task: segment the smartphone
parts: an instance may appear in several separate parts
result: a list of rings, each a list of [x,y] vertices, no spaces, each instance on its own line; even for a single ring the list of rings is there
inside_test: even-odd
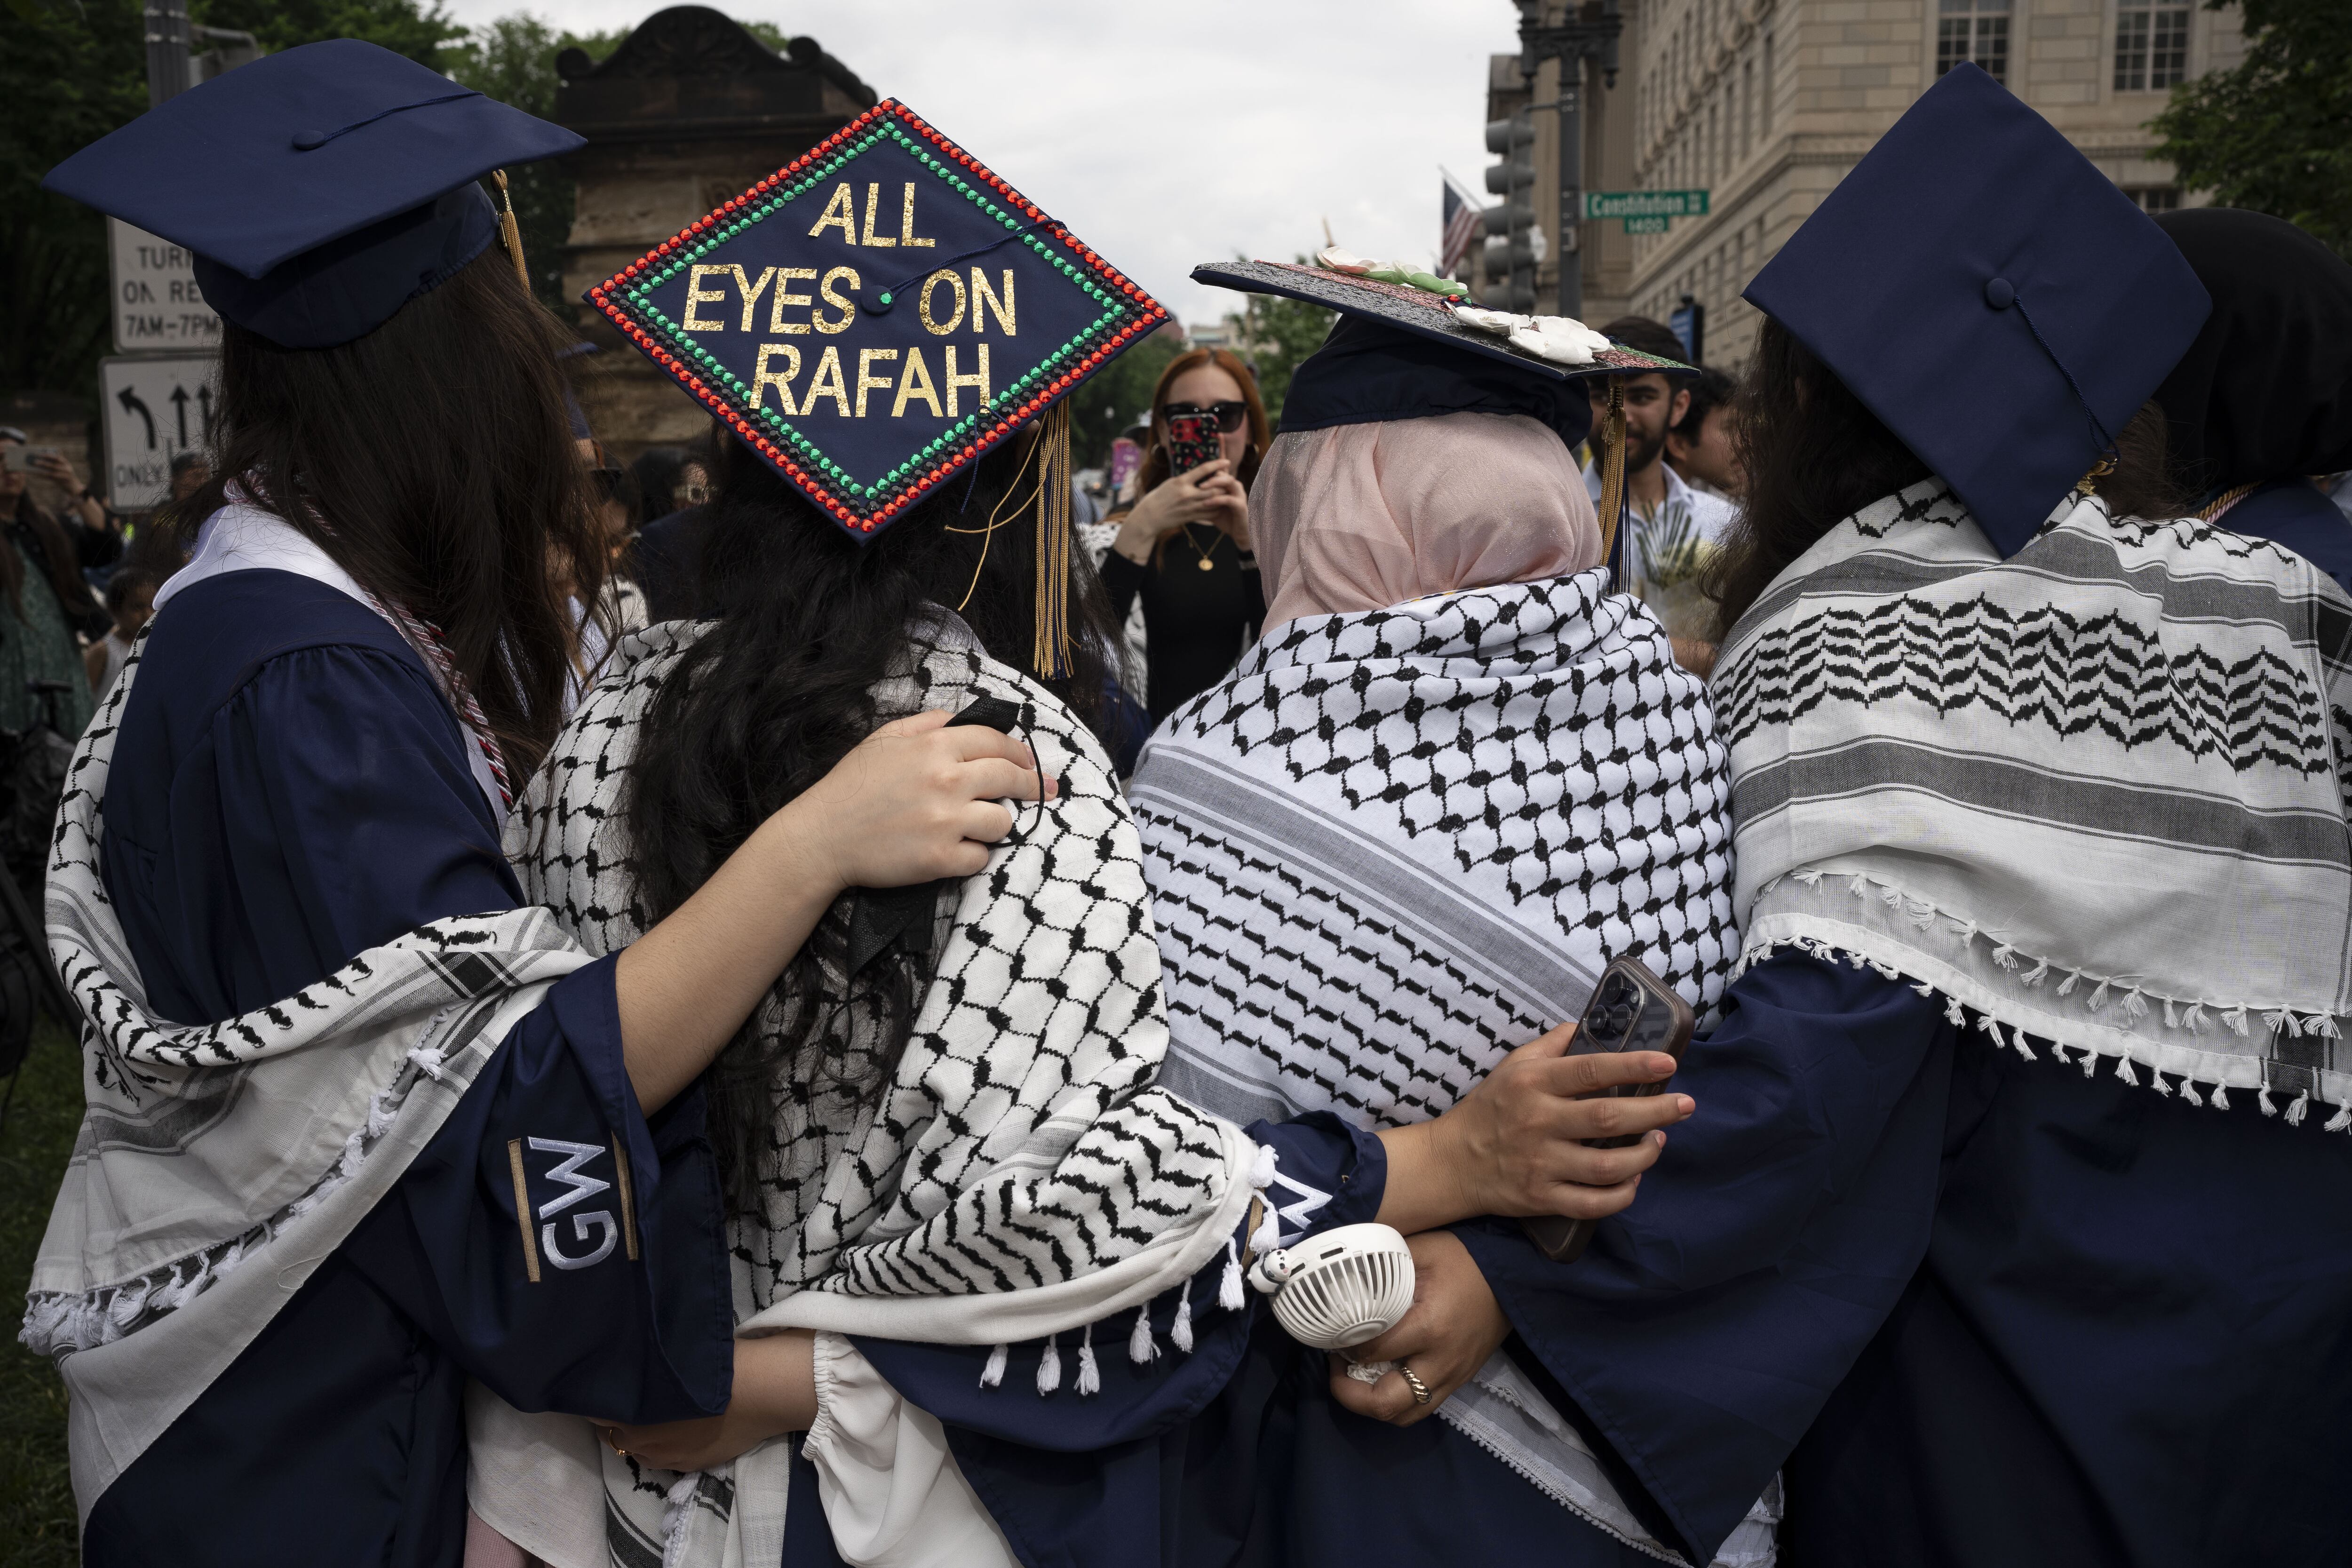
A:
[[[1168,438],[1171,475],[1181,474],[1216,459],[1222,452],[1215,414],[1206,412],[1171,416],[1167,418]]]
[[[1584,1011],[1570,1047],[1570,1056],[1600,1052],[1659,1051],[1679,1061],[1691,1038],[1696,1022],[1693,1009],[1636,959],[1618,958],[1606,967]],[[1581,1256],[1599,1222],[1554,1215],[1522,1219],[1524,1232],[1554,1261],[1572,1262]],[[1616,1097],[1656,1095],[1665,1088],[1667,1079],[1645,1084],[1620,1086],[1600,1092]],[[1630,1147],[1642,1133],[1586,1141],[1590,1148]]]
[[[930,956],[933,910],[941,892],[960,879],[947,879],[886,889],[856,889],[850,910],[847,969],[852,976],[894,942],[926,963]],[[979,696],[949,720],[945,727],[981,725],[1012,734],[1024,728],[1024,708],[1006,698]]]

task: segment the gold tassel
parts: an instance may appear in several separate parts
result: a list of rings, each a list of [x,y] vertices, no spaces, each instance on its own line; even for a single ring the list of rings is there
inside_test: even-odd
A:
[[[1073,530],[1069,404],[1066,399],[1055,404],[1045,417],[1038,447],[1039,476],[1036,520],[1035,627],[1032,663],[1035,674],[1050,682],[1069,674],[1069,624],[1070,552]]]
[[[503,209],[499,218],[501,241],[513,262],[518,278],[527,294],[534,292],[524,258],[518,220],[513,208],[508,176],[503,169],[494,170],[492,176],[500,195]]]
[[[1624,502],[1624,478],[1625,422],[1622,377],[1608,377],[1608,405],[1601,433],[1601,442],[1602,483],[1599,507],[1603,543],[1602,564],[1610,563]]]

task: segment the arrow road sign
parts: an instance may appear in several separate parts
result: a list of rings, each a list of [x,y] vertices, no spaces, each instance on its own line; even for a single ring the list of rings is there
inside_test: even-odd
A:
[[[209,384],[218,363],[212,353],[109,358],[100,362],[101,408],[104,414],[105,485],[112,508],[121,511],[145,510],[159,504],[168,496],[170,463],[182,452],[207,447],[213,401]]]
[[[119,220],[110,218],[110,259],[114,343],[119,353],[215,350],[220,342],[220,319],[205,301],[195,283],[190,252]]]
[[[117,394],[118,400],[126,412],[136,414],[143,422],[146,433],[145,447],[150,453],[157,447],[156,429],[151,411],[146,404],[136,395],[132,388],[124,385]]]

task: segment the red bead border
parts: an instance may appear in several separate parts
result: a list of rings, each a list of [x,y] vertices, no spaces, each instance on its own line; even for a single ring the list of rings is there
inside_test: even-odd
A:
[[[770,174],[587,291],[587,299],[631,342],[856,537],[869,537],[966,463],[976,458],[1100,368],[1132,341],[1173,319],[1163,306],[977,160],[894,99],[880,101],[786,166]],[[908,483],[907,488],[872,513],[860,512],[741,416],[683,362],[628,319],[613,299],[624,286],[718,224],[864,134],[883,118],[890,118],[939,148],[941,155],[994,190],[1008,206],[1037,224],[1090,268],[1105,286],[1123,295],[1139,312],[1133,320],[987,431],[965,444],[953,458]]]

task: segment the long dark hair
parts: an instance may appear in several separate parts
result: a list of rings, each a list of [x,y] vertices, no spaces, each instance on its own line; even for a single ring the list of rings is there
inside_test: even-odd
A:
[[[365,588],[437,627],[520,778],[538,764],[558,728],[577,632],[561,584],[568,582],[583,605],[600,605],[606,552],[572,437],[556,355],[563,342],[551,318],[522,289],[505,254],[494,247],[357,341],[324,350],[289,350],[225,321],[220,368],[219,459],[213,481],[177,510],[182,521],[210,516],[235,483],[309,536]]]
[[[28,486],[17,498],[11,521],[29,537],[33,547],[29,552],[55,595],[68,629],[91,629],[96,613],[95,600],[79,574],[79,561],[58,520],[33,500]],[[24,566],[17,549],[0,549],[0,587],[5,587],[11,611],[20,623],[25,620],[22,599]]]
[[[648,922],[672,913],[773,813],[808,788],[881,723],[904,714],[880,706],[874,688],[910,668],[937,608],[956,612],[999,662],[1027,669],[1034,638],[1035,531],[1024,500],[1036,481],[1028,436],[1007,442],[866,545],[852,541],[761,459],[733,440],[723,441],[699,574],[715,620],[665,678],[642,720],[626,810],[635,878]],[[714,1065],[711,1128],[731,1202],[749,1207],[757,1179],[789,1155],[774,1135],[778,1101],[875,1093],[904,1047],[925,976],[896,952],[862,968],[846,1000],[827,997],[846,965],[846,901],[828,914],[773,986],[783,1026],[765,1043],[750,1021]],[[1072,562],[1070,670],[1047,685],[1090,725],[1104,722],[1107,650],[1116,645],[1107,601],[1081,551]],[[852,1020],[867,1047],[852,1047]]]
[[[1733,405],[1733,435],[1749,484],[1740,521],[1702,584],[1719,605],[1717,637],[1721,640],[1771,582],[1835,525],[1867,505],[1930,477],[1931,469],[1853,393],[1831,369],[1777,321],[1768,317],[1763,322],[1753,365]],[[2179,515],[2184,501],[2167,477],[2165,429],[2162,413],[2151,402],[2136,414],[2117,437],[2115,467],[2095,481],[2097,492],[2116,515],[2158,518]]]

